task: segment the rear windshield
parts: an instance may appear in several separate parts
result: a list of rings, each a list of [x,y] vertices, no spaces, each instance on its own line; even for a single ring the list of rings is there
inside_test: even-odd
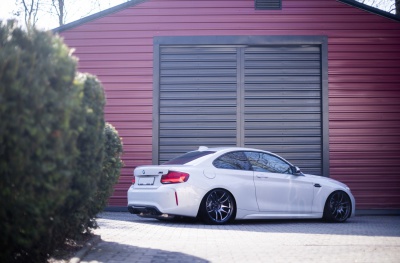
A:
[[[164,163],[163,164],[163,165],[180,164],[185,164],[199,158],[216,152],[212,151],[192,151],[171,160]]]

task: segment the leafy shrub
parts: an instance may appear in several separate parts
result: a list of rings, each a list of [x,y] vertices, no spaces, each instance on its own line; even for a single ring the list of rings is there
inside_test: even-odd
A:
[[[119,136],[118,132],[110,123],[106,123],[104,131],[105,137],[105,154],[104,159],[102,165],[102,171],[100,179],[98,183],[98,188],[90,205],[93,210],[91,213],[95,215],[103,210],[107,206],[109,198],[113,192],[113,187],[117,182],[119,178],[121,169],[123,165],[123,162],[121,158],[121,154],[123,153],[123,147],[121,139]]]
[[[70,193],[59,213],[61,221],[60,223],[61,227],[57,233],[59,235],[58,240],[62,240],[66,237],[74,238],[84,232],[95,226],[94,220],[95,214],[92,213],[88,206],[97,190],[97,185],[101,177],[104,152],[104,112],[105,98],[103,88],[97,78],[88,74],[78,74],[74,84],[75,88],[83,91],[81,105],[83,113],[82,116],[75,116],[80,119],[83,115],[84,125],[77,139],[77,147],[80,153],[77,162],[78,164],[69,187]]]
[[[59,227],[59,213],[69,196],[69,188],[74,181],[74,176],[80,165],[78,161],[80,154],[77,142],[81,131],[85,129],[84,114],[82,106],[82,91],[73,86],[76,68],[76,61],[71,55],[69,50],[62,40],[47,33],[33,30],[28,34],[10,22],[5,25],[0,21],[0,190],[0,222],[1,226],[0,245],[1,249],[0,262],[41,262],[56,243],[52,238],[53,234]]]
[[[103,164],[105,141],[104,105],[105,101],[103,88],[95,76],[76,73],[76,60],[71,56],[71,52],[61,39],[50,34],[32,29],[28,33],[16,27],[10,22],[6,25],[0,22],[0,190],[0,228],[2,232],[0,236],[0,262],[43,262],[54,248],[63,243],[66,237],[74,237],[95,226],[94,216],[98,209],[89,209],[99,189],[103,189]]]

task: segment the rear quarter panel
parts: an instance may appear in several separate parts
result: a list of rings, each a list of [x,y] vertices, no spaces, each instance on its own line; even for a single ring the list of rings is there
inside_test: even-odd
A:
[[[237,214],[240,214],[240,210],[253,211],[259,211],[258,206],[256,200],[256,196],[254,184],[253,172],[251,171],[230,170],[226,169],[216,169],[215,172],[216,176],[212,179],[208,179],[207,192],[213,189],[220,188],[228,190],[233,196],[235,200],[237,208]]]

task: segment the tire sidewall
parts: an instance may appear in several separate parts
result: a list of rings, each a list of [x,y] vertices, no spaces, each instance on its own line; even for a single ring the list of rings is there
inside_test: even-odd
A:
[[[328,222],[338,223],[342,223],[346,221],[350,216],[352,213],[352,207],[351,200],[349,196],[346,192],[339,190],[332,192],[328,197],[325,203],[323,214],[323,219]],[[332,196],[339,192],[345,194],[349,202],[349,212],[346,218],[336,219],[338,218],[333,217],[331,212],[330,203]]]
[[[236,202],[232,194],[228,191],[224,189],[213,189],[208,192],[203,198],[201,204],[199,208],[198,216],[204,223],[208,224],[217,225],[221,225],[230,223],[234,221],[236,216]],[[216,191],[223,191],[227,194],[228,194],[231,200],[232,200],[233,210],[230,216],[225,220],[221,222],[216,221],[212,218],[210,216],[207,212],[206,206],[206,202],[209,196]]]

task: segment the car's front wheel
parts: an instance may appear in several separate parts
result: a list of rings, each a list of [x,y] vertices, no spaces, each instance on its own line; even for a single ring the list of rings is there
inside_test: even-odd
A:
[[[207,193],[203,199],[201,204],[199,213],[201,218],[205,223],[212,224],[224,224],[233,221],[235,217],[236,211],[235,205],[235,201],[233,197],[227,190],[221,189],[214,189]]]
[[[324,211],[324,219],[330,222],[345,222],[350,216],[352,212],[352,207],[350,198],[347,193],[346,193],[342,191],[336,191],[332,193],[331,193],[328,198],[325,204]]]

